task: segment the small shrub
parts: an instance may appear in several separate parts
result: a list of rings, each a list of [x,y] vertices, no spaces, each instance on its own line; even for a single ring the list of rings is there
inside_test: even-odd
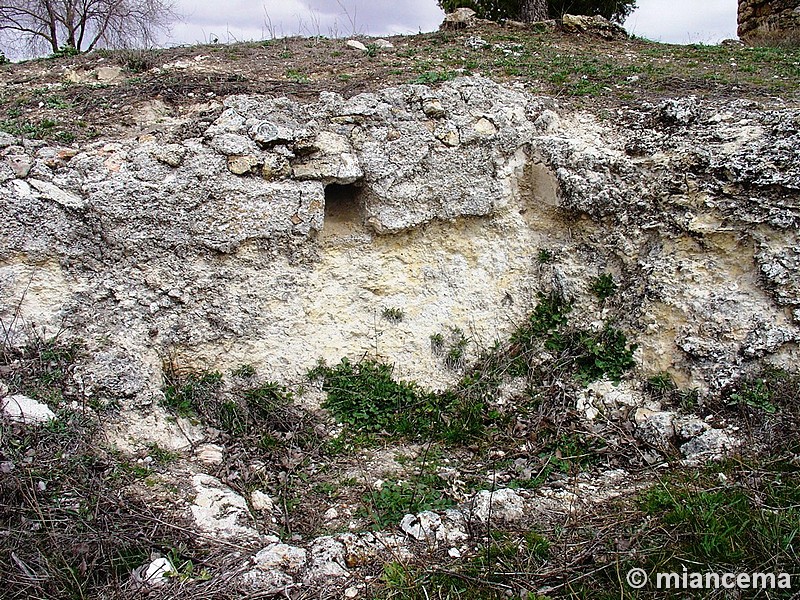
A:
[[[178,453],[162,448],[156,443],[152,443],[148,445],[147,450],[148,455],[157,463],[163,465],[169,464],[177,460],[180,456]]]
[[[416,84],[431,84],[448,81],[454,79],[456,76],[456,72],[444,71],[438,72],[425,72],[421,74],[409,83]]]
[[[286,71],[286,78],[296,83],[309,83],[310,79],[307,74],[295,69],[290,69]]]
[[[660,372],[648,378],[646,382],[646,389],[657,398],[663,398],[667,396],[677,389],[677,387],[673,381],[671,375],[666,372]]]
[[[578,332],[572,335],[569,350],[575,353],[575,363],[577,367],[577,378],[585,384],[606,377],[614,381],[619,381],[624,373],[635,366],[633,355],[637,347],[635,344],[629,346],[625,335],[619,330],[607,325],[600,333],[586,332]]]
[[[0,65],[4,65],[12,63],[11,62],[6,56],[2,50],[0,50]]]
[[[405,315],[403,310],[399,308],[393,307],[387,307],[382,310],[382,315],[383,319],[393,323],[397,323],[403,320]]]
[[[601,301],[603,301],[611,297],[616,293],[618,288],[614,281],[613,275],[606,273],[592,279],[590,287],[591,292]]]
[[[32,340],[22,349],[7,347],[3,349],[0,361],[9,371],[6,380],[12,391],[21,393],[46,403],[51,409],[56,410],[68,400],[76,397],[74,382],[72,376],[74,363],[82,348],[80,342],[63,342],[56,337],[47,339],[34,335]]]
[[[750,484],[753,488],[735,485],[720,487],[714,472],[701,472],[681,477],[677,476],[642,493],[639,498],[639,507],[657,521],[670,541],[669,555],[660,558],[665,561],[683,560],[703,565],[722,565],[734,568],[746,565],[764,565],[764,572],[781,572],[796,561],[793,543],[797,536],[800,517],[800,481],[797,468],[784,460],[772,458],[769,463],[758,467],[762,474]],[[766,506],[781,507],[781,510],[764,510]],[[764,477],[763,467],[768,467],[769,477]]]
[[[75,56],[80,54],[80,50],[77,49],[70,45],[65,44],[61,46],[58,50],[49,55],[51,59]]]
[[[431,350],[433,354],[439,356],[443,354],[445,342],[444,336],[440,333],[430,335],[430,340]]]
[[[165,370],[164,405],[180,416],[192,416],[204,411],[206,406],[212,402],[222,384],[222,375],[218,372],[190,372],[186,374],[182,374],[172,366],[168,366]]]
[[[539,249],[537,256],[537,262],[540,264],[548,264],[553,262],[554,256],[553,252],[547,249]]]
[[[128,72],[137,74],[145,72],[153,68],[157,65],[157,55],[153,50],[137,49],[124,49],[117,52],[117,60]]]
[[[468,345],[468,341],[463,332],[458,328],[452,328],[452,340],[449,347],[446,352],[444,361],[446,366],[451,369],[456,370],[462,368],[466,362],[466,350]]]
[[[769,414],[774,414],[782,408],[793,414],[800,410],[800,375],[779,368],[765,367],[756,375],[742,378],[723,392],[723,398],[727,401],[728,405],[746,407]]]
[[[245,379],[251,378],[255,376],[256,370],[254,366],[250,364],[243,364],[232,370],[231,373],[233,376]]]

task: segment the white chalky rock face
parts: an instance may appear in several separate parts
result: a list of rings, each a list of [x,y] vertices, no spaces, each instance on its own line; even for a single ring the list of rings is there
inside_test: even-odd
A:
[[[0,406],[4,415],[12,421],[29,425],[32,425],[45,423],[55,418],[53,411],[46,405],[36,400],[21,394],[15,394],[3,397],[0,401]]]
[[[254,528],[250,526],[252,519],[245,499],[223,484],[215,478],[205,474],[197,474],[191,479],[197,494],[190,509],[196,524],[200,530],[227,539],[247,540],[257,538],[258,534]]]
[[[639,346],[634,360],[649,373],[669,371],[679,386],[718,391],[763,358],[784,367],[797,363],[800,337],[800,219],[792,199],[800,185],[798,110],[768,110],[746,101],[718,102],[683,97],[618,113],[630,127],[586,113],[560,110],[556,101],[469,76],[437,87],[406,85],[346,98],[326,91],[310,103],[254,96],[228,96],[216,121],[165,145],[154,137],[88,142],[56,169],[47,165],[57,148],[14,146],[15,140],[0,135],[11,161],[0,159],[0,263],[1,319],[35,323],[83,339],[86,349],[75,369],[87,391],[122,397],[124,406],[157,405],[162,356],[178,347],[186,366],[226,371],[248,362],[271,380],[290,381],[323,358],[330,364],[374,354],[395,365],[395,375],[443,388],[455,379],[430,348],[430,337],[457,326],[483,344],[506,337],[536,305],[538,292],[558,291],[574,302],[571,323],[599,327],[610,318]],[[609,389],[603,402],[587,393],[580,405],[588,418],[642,399],[624,388],[616,400]],[[588,288],[592,276],[611,271],[621,289],[602,309]],[[396,323],[374,319],[386,306],[403,309],[404,319]],[[554,260],[544,265],[536,259],[540,248],[552,252]],[[14,332],[14,342],[24,346],[24,331]]]

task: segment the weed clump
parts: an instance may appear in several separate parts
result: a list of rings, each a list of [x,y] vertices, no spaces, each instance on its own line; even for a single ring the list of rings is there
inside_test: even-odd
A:
[[[45,402],[51,409],[56,410],[67,400],[77,396],[72,376],[73,364],[81,349],[79,341],[63,342],[57,338],[45,339],[36,337],[22,349],[13,348],[7,345],[2,352],[2,363],[8,367],[9,373],[6,380],[12,390]]]
[[[212,400],[222,383],[222,375],[218,372],[204,372],[200,373],[192,372],[182,375],[173,368],[166,372],[166,382],[164,388],[164,405],[172,410],[180,416],[192,416],[202,411],[205,404]]]
[[[418,437],[439,439],[455,443],[462,442],[480,435],[484,429],[485,404],[472,397],[466,397],[453,391],[440,393],[426,391],[414,382],[396,381],[393,377],[393,367],[374,360],[366,360],[354,364],[345,358],[335,367],[320,364],[309,372],[310,379],[322,379],[323,390],[328,393],[323,407],[330,409],[337,419],[359,432],[372,433],[384,432],[412,438]]]
[[[617,292],[618,287],[614,281],[612,274],[605,273],[592,279],[590,289],[595,296],[602,302],[611,297]]]
[[[403,310],[399,308],[395,307],[387,307],[382,310],[382,315],[383,319],[393,323],[399,323],[404,319],[405,315]]]
[[[701,471],[690,476],[675,476],[641,494],[638,500],[640,509],[647,515],[656,520],[667,551],[654,551],[650,560],[663,571],[689,563],[708,566],[711,571],[747,571],[757,565],[765,572],[789,572],[797,564],[793,541],[797,537],[800,520],[800,470],[784,456],[759,465],[752,472],[745,464],[730,473],[736,479],[738,469],[744,477],[741,485],[734,481],[721,487],[715,473]],[[779,510],[764,510],[766,506],[783,508]],[[657,543],[660,536],[656,534],[650,542]],[[754,479],[760,471],[762,476]]]
[[[257,385],[251,381],[255,376],[255,368],[250,365],[243,365],[233,370],[232,374],[251,383],[252,387],[230,391],[225,391],[223,377],[219,372],[195,371],[183,371],[170,362],[165,364],[164,405],[177,415],[197,419],[222,431],[233,440],[258,454],[263,454],[281,446],[284,438],[295,438],[295,434],[310,433],[308,420],[293,404],[293,395],[286,387],[274,382],[267,382]],[[308,436],[298,435],[295,440],[301,442]]]
[[[6,344],[0,356],[4,379],[11,389],[48,403],[56,415],[54,419],[39,425],[14,423],[0,414],[0,557],[0,577],[4,598],[123,598],[132,570],[148,562],[153,552],[162,554],[179,544],[194,548],[199,546],[191,535],[163,512],[159,515],[132,490],[138,482],[149,479],[153,471],[102,447],[100,422],[92,412],[63,407],[73,398],[78,398],[72,376],[74,363],[81,350],[80,344],[36,337],[25,349],[15,349]],[[176,455],[153,444],[148,449],[157,463],[164,464],[176,459]],[[98,402],[90,397],[88,404],[93,407]],[[194,555],[194,559],[206,562],[205,558]]]
[[[773,414],[781,410],[792,412],[800,412],[800,376],[780,368],[770,367],[765,367],[758,373],[740,378],[724,390],[722,396],[728,406]]]
[[[441,492],[446,487],[446,483],[438,475],[427,473],[419,476],[410,481],[386,482],[377,490],[371,490],[362,497],[363,504],[362,515],[371,519],[378,530],[396,524],[407,514],[415,514],[428,510],[442,510],[455,505],[454,501]]]
[[[579,382],[586,384],[604,377],[617,381],[634,366],[633,354],[637,347],[634,343],[629,345],[625,334],[607,323],[601,331],[591,331],[570,326],[568,316],[572,309],[571,305],[557,296],[540,294],[538,304],[526,322],[511,335],[511,343],[500,362],[506,362],[510,373],[517,376],[524,376],[546,367],[536,364],[537,356],[542,349],[553,355],[550,368],[565,374],[572,373]]]

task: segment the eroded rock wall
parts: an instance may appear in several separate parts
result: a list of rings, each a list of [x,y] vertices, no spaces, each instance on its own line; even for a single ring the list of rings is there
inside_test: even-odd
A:
[[[242,96],[227,98],[212,121],[187,124],[170,137],[96,142],[76,150],[3,138],[0,174],[2,320],[20,344],[31,325],[85,339],[88,357],[77,374],[86,391],[146,403],[159,394],[161,359],[177,354],[185,365],[224,370],[249,362],[273,380],[294,381],[318,360],[375,355],[396,364],[397,374],[440,388],[455,376],[430,349],[430,336],[459,328],[480,346],[508,334],[536,302],[537,292],[557,291],[575,302],[573,317],[587,327],[613,321],[641,345],[635,358],[645,374],[668,369],[679,381],[713,391],[761,359],[783,364],[796,360],[800,318],[799,260],[800,114],[739,101],[713,105],[690,98],[618,112],[605,121],[590,113],[561,113],[554,102],[478,78],[464,78],[435,90],[413,84],[347,99],[324,93],[315,104]],[[621,292],[602,305],[588,291],[592,277],[612,272]],[[382,317],[384,308],[398,308],[404,316],[397,322]],[[541,262],[539,250],[547,250],[554,260]]]
[[[771,37],[782,34],[787,35],[797,36],[800,28],[800,2],[796,0],[739,0],[738,9],[738,36],[745,41],[752,41],[760,38]]]

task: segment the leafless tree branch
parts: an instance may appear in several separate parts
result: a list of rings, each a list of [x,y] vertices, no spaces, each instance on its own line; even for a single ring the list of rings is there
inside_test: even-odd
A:
[[[55,52],[64,47],[70,47],[80,51],[87,51],[97,47],[111,47],[116,48],[152,45],[157,39],[159,33],[168,30],[171,23],[180,18],[175,9],[177,0],[0,0],[0,41],[7,43],[26,43],[34,51],[48,50]]]

